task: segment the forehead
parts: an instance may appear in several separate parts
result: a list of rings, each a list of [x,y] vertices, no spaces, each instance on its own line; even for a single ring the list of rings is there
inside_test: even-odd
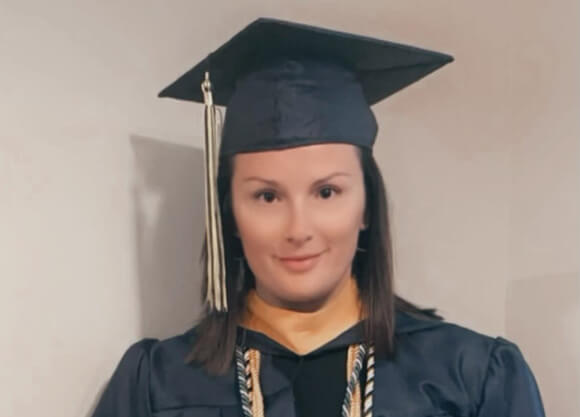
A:
[[[238,154],[233,157],[233,175],[257,174],[282,175],[285,173],[300,174],[308,173],[325,175],[332,171],[355,172],[360,169],[360,165],[357,146],[346,143],[325,143],[294,147],[278,150],[273,150]]]

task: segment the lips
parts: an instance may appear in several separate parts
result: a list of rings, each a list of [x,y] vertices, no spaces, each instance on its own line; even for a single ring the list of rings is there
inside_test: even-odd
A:
[[[319,253],[317,254],[306,255],[291,257],[281,257],[278,259],[285,261],[300,261],[315,257],[320,255]]]
[[[319,252],[319,254],[309,255],[305,255],[297,257],[292,257],[278,258],[282,266],[287,270],[294,273],[305,272],[310,270],[315,267],[321,257]]]

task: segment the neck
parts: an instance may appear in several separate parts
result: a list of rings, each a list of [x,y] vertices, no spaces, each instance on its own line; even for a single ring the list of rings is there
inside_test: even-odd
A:
[[[314,311],[298,311],[274,305],[269,303],[259,296],[255,290],[251,290],[248,294],[246,303],[247,307],[241,325],[249,329],[263,333],[269,337],[297,354],[304,355],[323,345],[354,325],[361,320],[361,304],[355,279],[349,276],[340,286],[328,300]]]

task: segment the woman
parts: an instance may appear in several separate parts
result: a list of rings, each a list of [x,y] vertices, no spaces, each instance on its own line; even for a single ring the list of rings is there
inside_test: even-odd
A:
[[[93,415],[98,417],[169,416],[387,416],[416,417],[439,416],[517,417],[545,415],[535,379],[516,345],[502,338],[492,338],[444,321],[432,310],[423,310],[394,295],[390,238],[384,184],[371,152],[378,128],[369,106],[453,60],[450,56],[407,46],[280,21],[258,19],[166,89],[160,95],[206,103],[206,181],[205,311],[199,325],[185,333],[167,340],[145,339],[128,348]],[[227,105],[216,179],[215,118],[213,104]]]

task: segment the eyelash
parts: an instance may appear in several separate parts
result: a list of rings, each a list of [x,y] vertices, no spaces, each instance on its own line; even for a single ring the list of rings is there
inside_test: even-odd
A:
[[[275,198],[276,197],[276,193],[275,191],[270,189],[265,189],[267,190],[262,190],[255,193],[254,195],[254,199],[259,200],[267,193],[273,193]],[[337,187],[330,185],[326,185],[319,188],[318,191],[319,192],[326,189],[330,189],[334,192],[333,193],[337,195],[341,193],[341,190]],[[330,199],[330,197],[326,198],[322,198],[325,199]],[[268,202],[266,203],[270,203],[272,202]]]

